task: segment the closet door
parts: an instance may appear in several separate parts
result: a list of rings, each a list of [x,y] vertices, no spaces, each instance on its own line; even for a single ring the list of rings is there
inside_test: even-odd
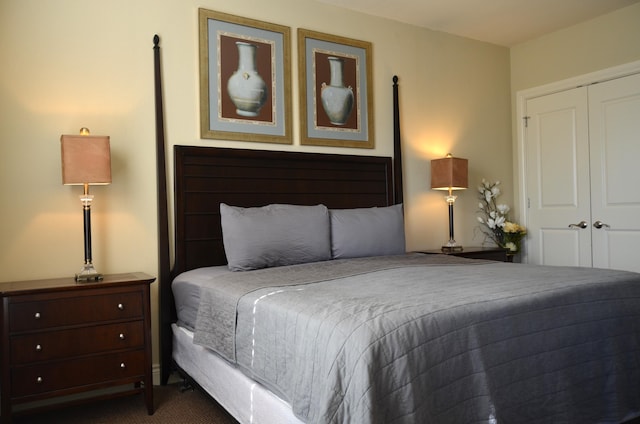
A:
[[[526,247],[529,263],[551,265],[591,266],[591,234],[588,124],[587,89],[582,87],[528,100],[526,107],[527,116],[526,139],[526,179],[528,202]]]
[[[598,267],[630,270],[640,272],[640,74],[638,74],[589,86],[589,124],[591,185],[593,266]]]
[[[640,272],[640,74],[629,76],[530,99],[526,103],[527,121],[525,145],[526,186],[528,203],[527,222],[529,233],[526,243],[529,264],[591,266],[635,271]]]

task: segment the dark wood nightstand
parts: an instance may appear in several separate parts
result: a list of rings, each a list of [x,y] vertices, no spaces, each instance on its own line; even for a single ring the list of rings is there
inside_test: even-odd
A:
[[[150,284],[156,279],[144,273],[105,275],[103,281],[78,283],[72,277],[66,278],[0,283],[1,349],[1,413],[0,420],[3,424],[11,422],[11,416],[52,408],[51,402],[41,402],[46,399],[57,398],[54,407],[90,399],[94,400],[139,393],[143,393],[148,413],[153,415],[152,349],[151,345]]]
[[[444,254],[475,259],[481,259],[505,262],[511,262],[511,257],[507,255],[508,250],[500,247],[464,247],[462,251],[452,252],[444,252],[440,249],[434,250],[419,251],[419,253],[432,254]]]

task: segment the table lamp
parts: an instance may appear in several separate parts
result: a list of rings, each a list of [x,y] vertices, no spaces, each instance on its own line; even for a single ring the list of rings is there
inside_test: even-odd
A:
[[[448,195],[444,197],[448,204],[449,216],[449,241],[441,247],[443,252],[449,252],[462,251],[463,247],[457,244],[454,238],[454,224],[453,207],[457,196],[452,195],[452,191],[466,189],[468,186],[468,160],[454,157],[449,153],[445,158],[432,160],[431,163],[431,188],[435,190],[448,190]]]
[[[61,135],[62,179],[64,185],[80,185],[84,186],[84,192],[80,197],[83,208],[84,218],[84,249],[85,259],[84,264],[80,271],[75,277],[76,281],[84,282],[89,281],[97,281],[103,279],[102,274],[97,272],[92,263],[91,240],[91,228],[90,211],[93,195],[89,195],[89,186],[111,184],[110,138],[106,136],[91,136],[87,128],[82,128],[79,135]]]

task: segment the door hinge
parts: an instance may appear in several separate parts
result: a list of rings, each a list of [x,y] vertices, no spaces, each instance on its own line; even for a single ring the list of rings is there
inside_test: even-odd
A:
[[[528,128],[528,122],[531,117],[529,116],[524,116],[522,119],[524,120],[524,124],[525,128]]]

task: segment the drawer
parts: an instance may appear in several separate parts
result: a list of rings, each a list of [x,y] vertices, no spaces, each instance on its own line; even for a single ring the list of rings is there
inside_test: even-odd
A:
[[[63,326],[122,319],[143,318],[143,303],[141,291],[130,291],[125,292],[95,295],[55,298],[20,302],[19,296],[12,298],[9,304],[9,329],[11,333]]]
[[[13,368],[11,378],[11,395],[13,399],[76,387],[134,378],[139,376],[141,381],[145,374],[145,353],[143,349],[114,354],[109,354],[44,364],[25,366],[18,366]]]
[[[144,346],[144,321],[139,321],[77,328],[66,330],[61,330],[15,336],[11,338],[11,358],[12,364],[24,364],[35,362],[103,352],[113,350],[135,348]]]

